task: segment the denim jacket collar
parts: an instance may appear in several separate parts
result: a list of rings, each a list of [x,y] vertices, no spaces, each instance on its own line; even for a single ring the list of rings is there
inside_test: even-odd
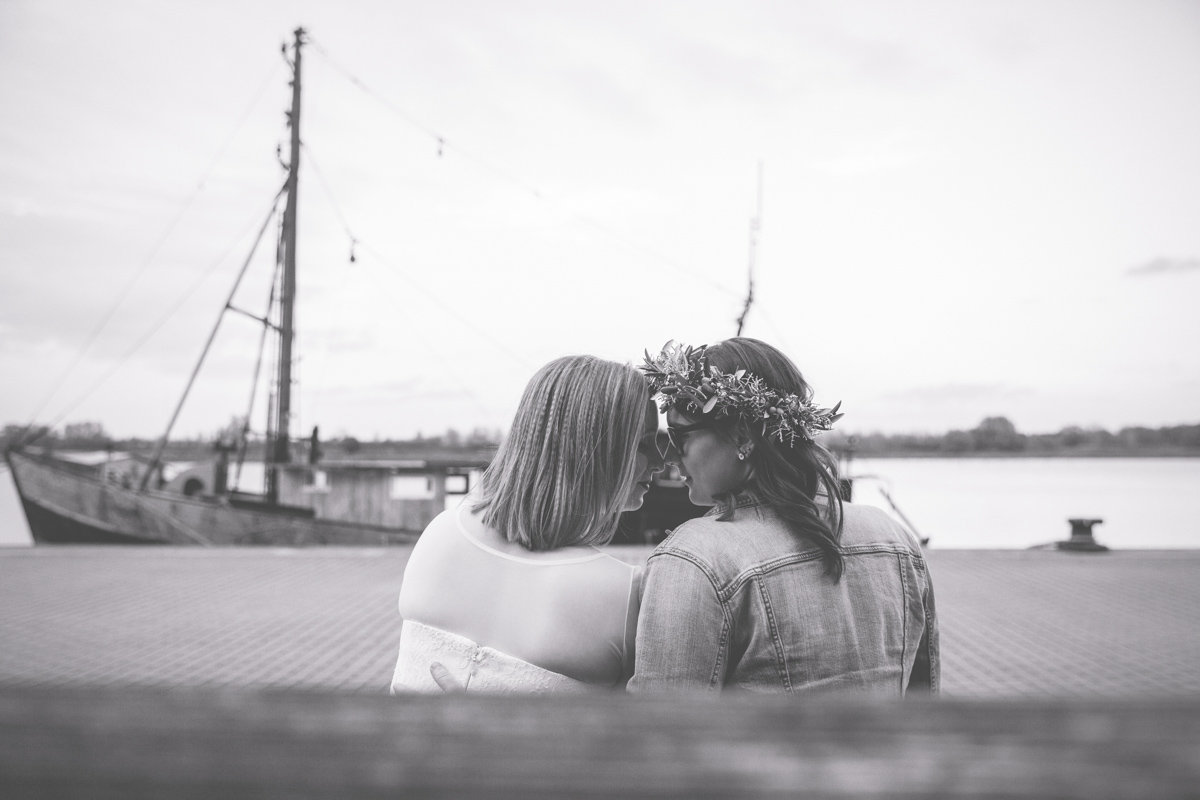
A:
[[[733,506],[733,510],[750,507],[756,507],[761,505],[760,501],[748,492],[742,492],[736,495]],[[719,503],[711,507],[703,516],[707,517],[722,514],[729,509]]]

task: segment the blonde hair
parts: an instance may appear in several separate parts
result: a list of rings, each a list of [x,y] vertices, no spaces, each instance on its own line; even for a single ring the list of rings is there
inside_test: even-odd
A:
[[[531,551],[544,551],[572,545],[604,544],[612,539],[635,478],[636,449],[642,436],[649,390],[644,377],[633,367],[589,356],[568,356],[551,361],[533,376],[523,394],[511,428],[481,480],[476,508],[483,509],[483,522]]]

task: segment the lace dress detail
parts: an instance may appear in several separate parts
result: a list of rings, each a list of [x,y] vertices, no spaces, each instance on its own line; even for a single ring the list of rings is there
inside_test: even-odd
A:
[[[414,621],[405,620],[402,627],[399,654],[391,686],[392,694],[405,692],[442,693],[429,672],[432,662],[439,662],[470,692],[541,694],[579,693],[593,691],[595,687],[513,657],[489,647],[479,645],[468,638]]]

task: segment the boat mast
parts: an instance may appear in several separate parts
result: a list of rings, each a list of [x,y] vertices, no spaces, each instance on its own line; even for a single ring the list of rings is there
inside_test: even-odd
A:
[[[294,31],[292,97],[292,105],[288,115],[290,131],[290,156],[288,164],[287,199],[282,228],[283,272],[280,307],[280,343],[273,438],[268,442],[266,473],[268,502],[277,502],[279,486],[276,465],[290,463],[290,416],[294,327],[294,308],[296,285],[296,253],[298,186],[300,158],[301,62],[305,30],[298,28]]]

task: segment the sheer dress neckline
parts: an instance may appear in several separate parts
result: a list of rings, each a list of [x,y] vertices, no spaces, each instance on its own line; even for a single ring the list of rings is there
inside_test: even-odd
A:
[[[480,549],[492,555],[515,562],[536,566],[552,566],[582,563],[609,557],[594,547],[587,547],[594,552],[590,554],[567,558],[547,558],[545,553],[532,553],[528,556],[521,556],[504,552],[491,546],[475,537],[467,530],[462,517],[469,504],[463,502],[455,512],[455,521],[457,529],[462,536],[469,542]]]

